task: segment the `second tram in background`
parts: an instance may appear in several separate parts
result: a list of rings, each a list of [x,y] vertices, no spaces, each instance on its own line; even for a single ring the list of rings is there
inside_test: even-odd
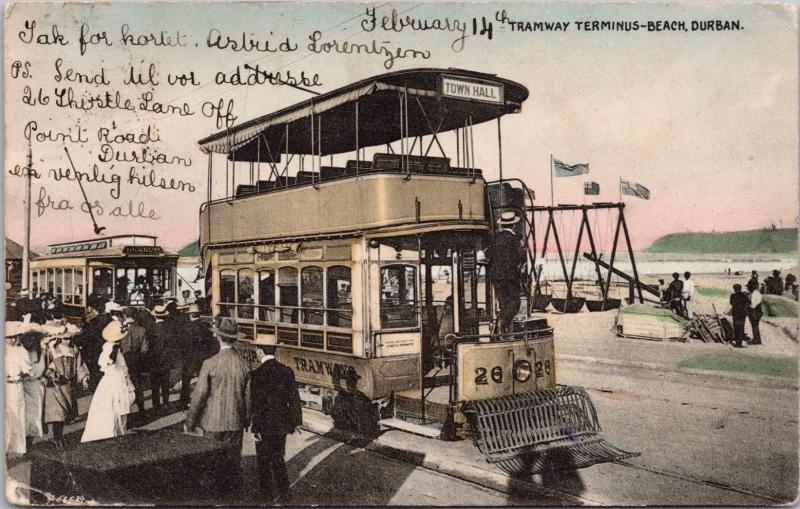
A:
[[[496,307],[483,256],[500,213],[512,210],[523,220],[515,227],[528,252],[526,274],[534,265],[535,255],[530,245],[532,193],[519,179],[487,183],[474,163],[473,125],[496,119],[500,141],[500,117],[519,111],[529,92],[522,85],[496,76],[462,70],[422,69],[390,73],[363,80],[202,139],[199,147],[209,155],[209,183],[213,182],[213,154],[225,154],[225,197],[204,203],[200,212],[200,246],[213,313],[236,317],[240,331],[239,351],[252,358],[254,344],[279,344],[279,359],[294,370],[306,404],[332,414],[335,425],[365,434],[375,433],[380,425],[447,439],[470,434],[488,459],[510,472],[581,467],[631,456],[601,439],[595,409],[582,387],[556,385],[553,331],[544,320],[530,317],[526,287],[514,334],[492,334]],[[446,155],[440,139],[445,132],[456,132],[456,161]],[[333,155],[351,154],[336,166]]]
[[[30,297],[35,298],[46,293],[63,303],[65,317],[77,323],[83,322],[92,295],[101,301],[111,299],[123,305],[145,305],[152,299],[159,299],[166,293],[174,295],[178,254],[166,251],[157,244],[157,237],[131,234],[106,237],[49,245],[45,254],[32,260],[30,264]]]

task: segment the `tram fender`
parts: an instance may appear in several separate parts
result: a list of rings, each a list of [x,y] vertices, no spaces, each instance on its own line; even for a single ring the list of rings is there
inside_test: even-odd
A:
[[[616,461],[640,455],[640,453],[623,450],[607,442],[602,436],[599,422],[594,405],[584,389],[576,386],[557,385],[551,388],[487,399],[470,401],[464,404],[462,411],[466,416],[472,430],[475,444],[487,460],[511,474],[525,473],[530,474],[553,470],[569,470],[587,467],[599,463]]]

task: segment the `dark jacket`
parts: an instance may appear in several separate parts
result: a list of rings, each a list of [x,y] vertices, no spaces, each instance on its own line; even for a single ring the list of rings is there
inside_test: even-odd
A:
[[[518,284],[521,278],[520,268],[525,259],[525,251],[519,238],[514,234],[507,230],[502,230],[493,237],[492,242],[487,250],[486,254],[490,264],[490,273],[492,282],[513,282]]]
[[[297,426],[302,425],[302,415],[301,404],[293,372],[290,368],[273,359],[269,359],[253,372],[250,386],[252,415],[251,432],[269,435],[278,435],[292,433]]]
[[[750,305],[750,301],[748,296],[741,292],[734,293],[730,296],[731,312],[732,316],[742,318],[747,316],[749,309]]]
[[[681,298],[682,293],[683,289],[683,281],[673,279],[669,284],[665,297],[667,301],[671,300]]]
[[[165,321],[155,323],[149,336],[149,366],[151,370],[156,371],[168,372],[172,367],[175,347],[174,342],[169,330],[169,324]]]

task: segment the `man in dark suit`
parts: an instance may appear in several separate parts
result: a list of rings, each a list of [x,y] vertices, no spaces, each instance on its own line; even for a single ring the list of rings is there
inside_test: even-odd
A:
[[[202,429],[204,437],[230,445],[230,464],[221,466],[221,481],[218,487],[221,494],[230,493],[241,483],[241,458],[243,431],[249,421],[249,381],[251,372],[248,362],[232,348],[238,338],[238,326],[235,319],[217,316],[213,330],[220,344],[220,352],[203,362],[196,385],[192,393],[191,404],[186,418],[185,431],[191,432],[198,427]]]
[[[750,301],[747,295],[742,292],[742,288],[740,284],[733,284],[734,293],[730,295],[731,312],[733,323],[734,336],[733,339],[733,346],[739,348],[744,347],[743,342],[745,338],[745,322],[747,318],[750,306]]]
[[[501,333],[511,332],[513,319],[519,311],[521,303],[520,290],[522,279],[521,268],[525,260],[525,251],[521,240],[516,234],[512,228],[521,219],[513,212],[507,211],[502,213],[500,218],[497,222],[499,231],[495,233],[489,246],[486,251],[486,255],[490,263],[490,277],[499,308],[498,321],[498,327]]]
[[[252,421],[250,430],[255,435],[259,485],[262,493],[269,501],[273,487],[277,493],[276,501],[287,498],[289,493],[289,483],[284,460],[287,433],[294,433],[295,429],[302,424],[301,404],[293,372],[290,368],[277,361],[275,357],[275,347],[272,345],[260,346],[258,354],[261,365],[252,373],[251,394]]]

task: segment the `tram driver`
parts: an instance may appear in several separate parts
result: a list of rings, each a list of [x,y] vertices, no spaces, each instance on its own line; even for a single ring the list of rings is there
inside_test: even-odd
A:
[[[495,233],[486,254],[489,261],[491,282],[499,305],[498,328],[500,333],[510,332],[514,317],[519,311],[521,303],[520,293],[521,281],[521,268],[525,260],[524,248],[517,234],[512,230],[512,226],[519,222],[519,218],[514,211],[507,211],[502,213],[500,218],[497,222],[498,228]]]

